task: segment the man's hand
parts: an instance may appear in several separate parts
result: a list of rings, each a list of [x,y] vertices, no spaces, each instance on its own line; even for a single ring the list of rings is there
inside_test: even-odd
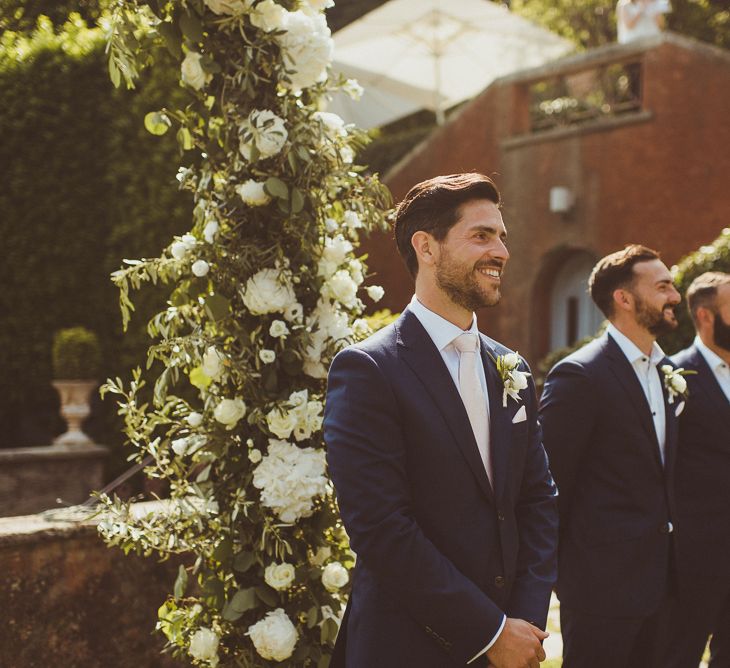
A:
[[[492,647],[486,652],[490,663],[490,668],[539,668],[540,662],[544,661],[546,657],[541,642],[550,635],[522,619],[507,618],[502,632]]]

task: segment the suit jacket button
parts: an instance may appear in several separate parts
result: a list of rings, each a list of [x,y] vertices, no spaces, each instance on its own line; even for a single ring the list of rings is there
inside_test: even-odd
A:
[[[669,534],[673,532],[674,528],[672,522],[667,522],[660,527],[660,533],[665,534]]]
[[[495,577],[494,583],[496,587],[501,588],[505,586],[505,578],[502,576],[499,576]]]
[[[505,514],[500,511],[498,511],[497,516],[498,520],[501,521],[505,521]]]

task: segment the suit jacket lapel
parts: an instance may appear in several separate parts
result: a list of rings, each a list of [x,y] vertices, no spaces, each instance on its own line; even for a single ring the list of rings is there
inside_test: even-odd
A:
[[[442,414],[461,453],[474,473],[481,488],[489,498],[493,497],[491,486],[479,453],[470,422],[457,388],[437,348],[415,315],[406,310],[396,326],[398,333],[399,354],[404,361],[418,377]]]
[[[669,398],[661,366],[666,365],[676,367],[666,356],[659,364],[657,371],[660,377],[665,409],[665,430],[666,434],[665,453],[665,471],[669,477],[673,477],[673,472],[678,440],[678,418],[676,415],[676,411],[679,405],[686,400],[679,396],[675,397],[673,403],[669,403]]]
[[[707,361],[696,346],[692,346],[692,364],[698,372],[696,377],[697,381],[712,402],[719,414],[724,416],[726,424],[730,427],[730,404],[727,400],[724,393]]]
[[[495,362],[497,355],[484,336],[480,336],[481,344],[480,349],[486,376],[488,393],[490,429],[489,448],[491,459],[496,499],[501,499],[507,477],[511,438],[511,423],[510,412],[502,405],[503,383],[498,373]]]
[[[629,402],[638,415],[641,425],[653,445],[653,451],[657,464],[662,467],[659,445],[651,414],[650,408],[640,382],[632,366],[618,345],[611,336],[605,335],[607,340],[606,345],[607,356],[611,361],[610,367],[629,397]]]

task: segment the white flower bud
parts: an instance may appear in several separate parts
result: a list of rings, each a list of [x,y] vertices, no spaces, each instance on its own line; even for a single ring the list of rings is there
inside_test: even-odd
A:
[[[197,277],[203,277],[207,275],[209,271],[209,265],[206,261],[201,259],[194,262],[191,268],[193,274]]]

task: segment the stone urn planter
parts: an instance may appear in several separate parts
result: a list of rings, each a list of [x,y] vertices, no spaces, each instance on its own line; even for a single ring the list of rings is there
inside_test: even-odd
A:
[[[53,445],[93,445],[93,441],[81,430],[81,423],[91,414],[90,403],[91,394],[96,388],[98,384],[96,380],[55,380],[52,384],[59,394],[61,403],[60,412],[67,424],[67,431],[54,439]]]
[[[95,379],[98,375],[100,363],[100,348],[98,340],[94,333],[82,327],[75,327],[58,331],[54,336],[52,353],[54,378],[53,385],[59,394],[61,406],[60,411],[68,426],[67,431],[56,438],[53,442],[53,446],[90,446],[94,443],[81,429],[81,424],[90,414],[90,398],[99,383]]]

